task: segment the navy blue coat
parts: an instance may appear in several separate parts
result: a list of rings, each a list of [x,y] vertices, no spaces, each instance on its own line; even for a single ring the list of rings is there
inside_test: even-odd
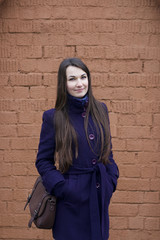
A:
[[[76,131],[78,139],[78,158],[73,157],[73,164],[65,174],[61,174],[54,164],[55,140],[55,130],[53,124],[55,109],[51,109],[43,113],[43,122],[40,137],[39,147],[37,156],[36,165],[39,173],[42,177],[44,185],[49,192],[57,197],[57,206],[55,223],[53,229],[53,237],[57,240],[107,240],[109,236],[109,223],[108,208],[112,194],[116,190],[117,180],[119,175],[117,166],[113,159],[112,150],[109,157],[110,163],[105,166],[105,165],[97,161],[98,159],[97,155],[91,149],[89,145],[85,134],[84,125],[85,111],[86,109],[83,103],[70,98],[69,103],[69,114],[70,120]],[[89,117],[90,126],[88,132],[89,139],[92,147],[95,149],[97,136],[92,119]],[[107,107],[103,104],[105,107],[107,112]]]

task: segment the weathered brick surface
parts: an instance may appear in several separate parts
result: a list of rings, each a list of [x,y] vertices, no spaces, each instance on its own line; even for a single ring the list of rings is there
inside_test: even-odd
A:
[[[47,240],[52,239],[51,231],[45,231],[34,228],[27,230],[27,222],[29,218],[29,211],[23,212],[24,203],[37,175],[36,169],[34,165],[37,151],[42,115],[43,111],[54,106],[56,95],[56,83],[58,66],[63,58],[72,57],[80,57],[88,66],[91,71],[93,90],[96,97],[107,104],[109,108],[114,156],[120,170],[120,178],[118,184],[117,191],[113,196],[110,208],[110,240],[159,240],[160,232],[160,200],[159,196],[160,186],[160,98],[160,0],[154,0],[60,0],[0,0],[0,159],[1,163],[0,172],[0,239],[7,240]]]

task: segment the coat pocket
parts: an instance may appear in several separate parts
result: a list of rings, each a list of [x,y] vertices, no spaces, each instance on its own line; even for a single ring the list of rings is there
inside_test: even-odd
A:
[[[78,203],[80,201],[80,197],[78,185],[78,176],[76,175],[68,175],[66,179],[66,191],[64,195],[64,202],[67,204],[74,204],[74,205]]]

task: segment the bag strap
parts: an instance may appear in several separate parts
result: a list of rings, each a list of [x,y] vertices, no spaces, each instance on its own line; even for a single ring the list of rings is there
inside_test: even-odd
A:
[[[31,199],[34,192],[35,192],[37,185],[41,182],[41,178],[39,177],[38,177],[34,186],[32,190],[31,195],[30,193],[27,199],[27,201],[24,207],[24,211],[25,210]]]
[[[30,201],[30,200],[32,196],[30,193],[27,199],[27,201],[24,207],[24,211],[25,210]]]
[[[31,228],[32,224],[33,221],[37,218],[38,214],[37,209],[36,211],[35,209],[34,214],[31,218],[28,223],[28,227]]]

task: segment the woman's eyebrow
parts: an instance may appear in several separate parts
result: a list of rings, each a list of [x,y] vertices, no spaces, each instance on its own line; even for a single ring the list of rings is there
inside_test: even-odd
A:
[[[69,77],[77,77],[74,75],[69,75]],[[80,75],[82,76],[86,75],[88,74],[84,73],[82,74]]]

